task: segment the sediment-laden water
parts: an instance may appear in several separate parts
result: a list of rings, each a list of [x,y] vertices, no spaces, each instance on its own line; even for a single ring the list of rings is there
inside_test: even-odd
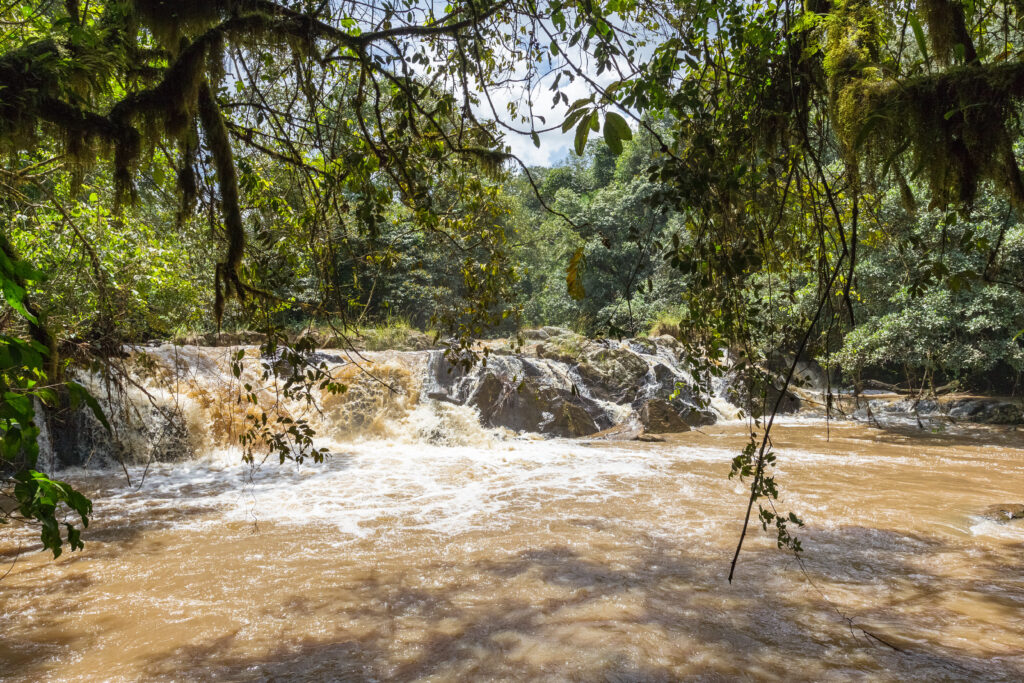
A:
[[[937,434],[796,421],[776,428],[785,508],[805,516],[803,569],[758,532],[749,540],[734,584],[726,583],[729,556],[739,530],[745,488],[726,478],[730,459],[743,441],[744,425],[728,422],[652,444],[490,438],[451,447],[391,438],[338,446],[323,465],[243,467],[235,452],[212,453],[193,461],[132,468],[133,485],[113,474],[69,473],[97,498],[96,521],[86,533],[87,549],[53,561],[36,550],[29,532],[5,543],[0,554],[8,575],[0,583],[0,675],[13,680],[295,680],[372,679],[669,680],[694,676],[709,679],[1021,680],[1024,669],[1024,525],[986,521],[977,514],[988,505],[1020,499],[1024,488],[1022,433],[1011,428]],[[902,649],[898,652],[864,635],[860,627]]]
[[[675,382],[688,379],[664,344],[628,350],[607,345],[587,351],[590,367],[536,354],[499,358],[470,373],[448,372],[437,352],[368,354],[361,362],[325,357],[350,391],[321,398],[319,411],[295,403],[280,410],[310,420],[331,455],[323,464],[245,466],[235,445],[249,407],[236,399],[241,382],[259,382],[259,354],[249,348],[247,369],[236,378],[228,366],[233,350],[162,347],[151,351],[119,404],[106,394],[129,476],[103,465],[114,448],[83,420],[78,466],[61,472],[97,501],[84,550],[53,560],[41,553],[33,528],[7,528],[0,540],[0,674],[6,680],[636,680],[1022,680],[1024,668],[1024,520],[1000,522],[982,516],[989,505],[1024,502],[1024,430],[1020,427],[904,422],[870,425],[788,417],[773,430],[785,510],[804,517],[802,564],[755,528],[748,538],[734,584],[726,580],[748,489],[726,475],[750,428],[721,397],[705,404],[669,394]],[[608,440],[632,435],[653,401],[660,401],[662,421],[694,421],[698,429],[655,443]],[[551,431],[615,427],[578,439],[544,439],[512,428],[524,424]],[[273,386],[258,386],[267,406],[275,396]]]

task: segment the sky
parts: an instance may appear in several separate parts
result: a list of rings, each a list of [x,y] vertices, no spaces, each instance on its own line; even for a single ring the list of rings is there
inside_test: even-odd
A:
[[[567,106],[563,100],[554,106],[554,92],[548,89],[553,78],[548,77],[532,90],[533,112],[539,117],[543,117],[545,123],[537,122],[538,127],[559,126],[555,130],[539,133],[540,147],[536,147],[530,136],[506,132],[504,141],[511,151],[528,166],[554,166],[573,154],[575,130],[571,127],[568,132],[561,132],[560,125],[564,119]],[[582,77],[572,82],[563,77],[558,91],[564,93],[570,103],[589,96],[593,93]],[[492,91],[491,96],[496,110],[503,111],[508,102],[520,99],[524,94],[523,89]],[[586,69],[587,77],[603,87],[610,85],[616,78],[612,70],[597,76],[596,70]],[[477,112],[482,118],[492,118],[489,108],[480,108]],[[582,63],[586,61],[581,52],[577,57]],[[526,124],[517,123],[515,127],[522,127]],[[544,64],[549,70],[552,65]]]

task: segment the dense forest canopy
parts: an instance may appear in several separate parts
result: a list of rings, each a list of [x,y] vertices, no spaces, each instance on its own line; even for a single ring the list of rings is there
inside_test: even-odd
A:
[[[0,277],[6,302],[0,343],[5,519],[33,519],[41,523],[46,548],[80,545],[77,525],[57,522],[64,504],[86,521],[90,504],[70,487],[37,471],[37,410],[99,405],[73,379],[73,366],[115,375],[123,343],[248,327],[268,332],[270,349],[294,353],[295,386],[340,390],[322,371],[305,363],[310,344],[294,342],[303,327],[326,326],[345,344],[363,326],[402,322],[437,331],[458,357],[481,334],[515,335],[523,325],[560,324],[594,335],[633,336],[655,327],[679,336],[704,363],[726,351],[755,365],[782,354],[820,360],[846,382],[869,378],[928,388],[951,383],[1014,392],[1024,363],[1024,244],[1019,112],[1024,90],[1024,8],[1017,1],[825,2],[470,0],[441,5],[419,2],[71,0],[9,3],[3,8],[0,53],[0,142],[4,151]],[[734,462],[734,473],[752,477],[751,503],[776,496],[767,432]],[[552,168],[528,168],[510,150],[517,136],[542,146],[560,131],[572,136],[575,156]],[[776,526],[780,544],[793,545],[782,519],[762,508],[760,521]]]

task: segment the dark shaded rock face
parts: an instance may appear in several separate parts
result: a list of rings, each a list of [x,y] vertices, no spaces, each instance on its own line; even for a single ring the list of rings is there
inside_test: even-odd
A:
[[[598,398],[620,404],[632,402],[636,398],[638,390],[643,386],[648,370],[648,365],[643,359],[626,349],[616,348],[607,348],[589,352],[580,362],[576,370],[586,382],[592,394]]]
[[[686,378],[682,377],[666,365],[659,363],[652,368],[655,385],[651,394],[653,398],[662,400],[670,406],[689,428],[706,425],[716,424],[718,415],[712,410],[703,404],[693,387],[688,385]]]
[[[1004,522],[1019,519],[1024,519],[1024,504],[1002,504],[990,506],[983,511],[982,516],[995,521]]]
[[[654,398],[645,402],[639,411],[640,419],[646,432],[654,434],[685,432],[691,430],[691,425],[681,416],[672,403],[664,399]]]
[[[789,354],[775,352],[768,355],[767,369],[779,377],[779,385],[792,366],[794,371],[791,382],[794,387],[816,391],[825,391],[829,384],[828,372],[817,362],[813,360],[799,360],[794,364],[794,357]]]
[[[159,408],[149,403],[134,405],[131,415],[115,414],[108,407],[105,412],[110,420],[117,424],[117,432],[111,434],[87,408],[67,409],[57,411],[43,410],[46,427],[46,440],[56,465],[62,466],[86,466],[90,464],[165,462],[173,462],[192,459],[195,455],[183,416],[171,407]]]
[[[713,424],[718,416],[698,399],[687,375],[674,367],[678,360],[680,344],[675,340],[632,339],[622,343],[603,340],[590,340],[565,331],[536,346],[538,358],[560,362],[572,367],[589,395],[595,399],[621,405],[630,404],[639,413],[650,399],[660,399],[675,415],[660,428],[681,431],[693,426]]]
[[[987,399],[960,399],[950,405],[949,416],[954,419],[987,424],[1024,424],[1024,409],[1018,404],[1012,402]]]
[[[575,437],[593,434],[611,425],[599,426],[598,419],[605,423],[599,407],[582,397],[551,386],[544,386],[535,378],[526,378],[516,386],[494,373],[489,372],[484,374],[466,402],[479,409],[483,424],[490,427],[503,427],[515,430],[541,433],[564,437]]]
[[[565,333],[558,336],[552,336],[545,342],[536,346],[537,357],[557,361],[574,367],[595,398],[620,404],[630,403],[636,399],[638,390],[643,386],[649,367],[645,360],[629,349],[614,346],[609,342],[588,340],[572,333]]]

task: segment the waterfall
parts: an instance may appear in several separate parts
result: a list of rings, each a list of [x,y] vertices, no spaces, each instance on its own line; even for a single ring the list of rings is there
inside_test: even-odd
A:
[[[623,341],[589,340],[561,330],[514,353],[498,348],[467,366],[454,362],[442,350],[357,352],[322,349],[311,358],[346,388],[341,394],[312,389],[312,402],[282,398],[280,378],[264,377],[267,368],[281,359],[261,357],[259,346],[216,347],[161,345],[128,348],[129,381],[112,386],[95,374],[79,377],[103,406],[115,430],[109,436],[86,410],[75,416],[76,448],[59,456],[64,466],[103,461],[143,462],[180,460],[236,447],[243,432],[267,410],[288,420],[308,423],[329,450],[354,441],[391,440],[459,445],[532,434],[553,437],[580,437],[642,431],[681,431],[734,414],[734,410],[716,412],[682,364],[682,347],[671,337]],[[232,364],[240,352],[240,373],[234,374]],[[245,398],[249,393],[258,399],[256,405]]]

